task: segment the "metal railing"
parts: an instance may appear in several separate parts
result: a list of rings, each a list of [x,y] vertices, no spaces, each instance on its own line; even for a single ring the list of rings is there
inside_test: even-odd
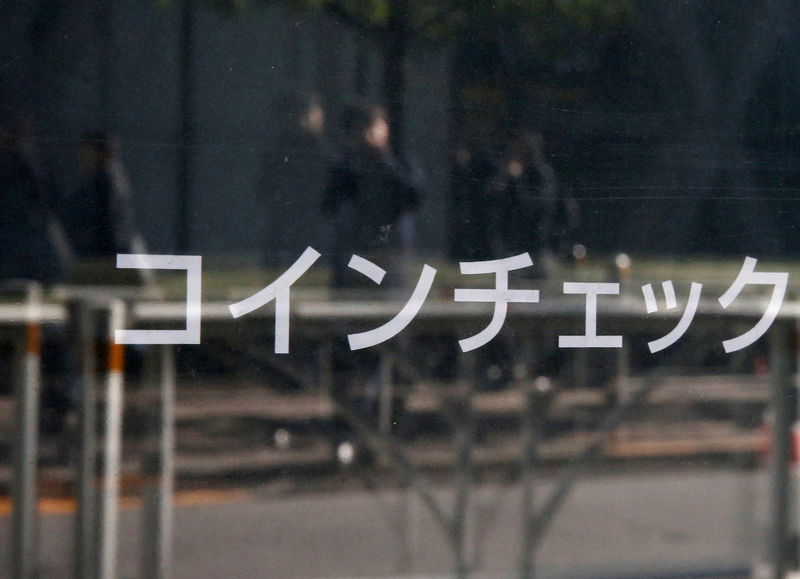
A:
[[[38,328],[43,323],[61,323],[73,328],[71,346],[79,351],[82,390],[80,451],[76,477],[77,508],[73,574],[77,577],[109,579],[116,576],[122,401],[124,393],[121,347],[113,343],[113,331],[125,326],[125,302],[110,294],[101,298],[77,298],[65,304],[42,304],[40,289],[31,286],[26,289],[24,305],[0,307],[0,324],[12,330],[20,354],[14,357],[20,367],[16,391],[16,420],[12,542],[13,578],[27,579],[36,575],[36,487],[38,400],[40,374]],[[769,332],[772,408],[775,417],[772,459],[771,560],[773,578],[785,577],[791,558],[789,440],[796,401],[794,375],[796,322],[800,306],[786,303]],[[172,529],[172,493],[174,482],[175,410],[175,372],[173,346],[161,345],[155,348],[159,393],[159,443],[155,455],[146,463],[152,484],[148,490],[143,567],[147,577],[169,577]],[[471,398],[475,387],[469,354],[464,355],[458,390],[462,420],[457,431],[457,496],[451,509],[441,504],[430,490],[430,482],[418,471],[388,434],[361,422],[358,416],[346,416],[373,448],[400,471],[431,509],[451,537],[459,576],[467,575],[465,504],[469,501],[470,463],[474,432],[470,425]],[[523,465],[526,490],[524,538],[520,564],[522,576],[533,576],[535,548],[580,473],[603,449],[600,437],[570,462],[550,495],[538,510],[532,507],[536,445],[535,435],[526,439]],[[345,301],[299,301],[293,304],[292,331],[300,340],[309,335],[320,342],[320,353],[330,352],[329,342],[332,337],[368,322],[382,323],[403,306],[385,302],[365,310]],[[96,390],[99,377],[95,375],[94,334],[98,315],[107,329],[109,348],[105,379],[106,403],[104,410],[103,483],[100,495],[99,529],[94,524],[96,509],[94,460],[98,443],[95,432]],[[506,323],[521,335],[534,333],[543,321],[580,329],[585,315],[583,303],[557,301],[514,308]],[[488,320],[489,308],[434,301],[425,305],[408,332],[440,333],[445,319],[450,333]],[[179,304],[133,302],[129,307],[127,325],[147,328],[179,324],[186,314]],[[713,308],[698,307],[697,323],[755,322],[764,314],[761,302],[741,305],[732,311],[721,312]],[[242,320],[232,320],[225,304],[204,304],[203,321],[213,331],[229,331],[231,324],[256,323],[265,326],[271,312],[262,310]],[[609,433],[658,385],[657,376],[647,380],[629,400],[610,411],[599,431]],[[616,305],[598,308],[598,319],[613,319],[619,327],[639,328],[645,318],[639,308],[622,299]],[[530,392],[523,424],[532,434],[543,392]],[[319,384],[329,387],[332,379],[330,360],[320,354]],[[666,314],[658,319],[647,318],[647,323],[672,324],[678,315]],[[380,349],[386,363],[391,365],[392,348]],[[391,388],[391,373],[385,372],[382,388]],[[391,416],[391,410],[383,407],[380,416]],[[391,404],[391,396],[382,396],[383,404]],[[347,405],[339,407],[347,415]]]

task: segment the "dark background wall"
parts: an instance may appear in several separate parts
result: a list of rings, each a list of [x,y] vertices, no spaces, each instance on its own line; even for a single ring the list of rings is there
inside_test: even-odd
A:
[[[285,221],[297,221],[296,235],[282,238],[281,244],[301,250],[323,229],[318,197],[295,204],[296,214],[285,214],[282,206],[270,207],[269,176],[263,176],[265,152],[286,128],[287,118],[280,105],[290,94],[316,92],[323,98],[330,141],[340,141],[339,118],[345,104],[379,99],[379,87],[371,70],[378,70],[374,48],[353,31],[328,17],[301,12],[279,5],[254,4],[242,13],[229,13],[198,7],[194,19],[192,126],[189,223],[191,251],[204,254],[244,254],[256,257],[264,244],[273,210]],[[77,142],[81,132],[95,127],[109,128],[120,135],[134,195],[139,225],[152,251],[171,251],[176,247],[177,175],[179,132],[180,7],[133,0],[109,0],[103,6],[87,0],[49,0],[5,8],[13,16],[3,24],[3,106],[6,119],[31,118],[45,156],[64,189],[76,186]],[[443,49],[413,50],[408,59],[406,151],[420,163],[426,175],[429,191],[441,191],[446,183],[447,133],[447,58]],[[419,220],[419,244],[429,252],[444,245],[446,234],[439,225],[446,208],[440,195],[426,194]],[[34,39],[37,17],[47,24]],[[356,73],[357,57],[368,70]]]
[[[548,152],[563,184],[580,200],[585,217],[581,237],[591,250],[673,254],[696,253],[757,253],[762,256],[800,255],[797,234],[800,141],[799,9],[787,0],[764,0],[758,2],[638,3],[625,23],[612,30],[559,26],[546,35],[525,40],[504,37],[501,30],[488,35],[465,35],[439,43],[414,42],[406,60],[404,151],[425,170],[428,186],[418,218],[418,245],[424,254],[444,255],[447,243],[449,149],[460,124],[490,122],[497,152],[511,128],[532,125],[544,131]],[[188,227],[192,253],[257,256],[272,233],[275,218],[298,227],[284,227],[277,242],[290,257],[325,235],[314,192],[301,192],[299,202],[275,211],[263,162],[264,154],[286,126],[280,104],[287,93],[313,91],[324,99],[332,143],[341,139],[336,122],[345,103],[380,98],[380,55],[373,40],[326,14],[296,11],[281,3],[252,3],[241,13],[197,7],[194,21],[192,138]],[[141,229],[152,251],[175,251],[176,237],[180,119],[180,5],[132,0],[30,0],[3,4],[0,25],[0,101],[3,119],[30,119],[49,165],[64,190],[76,186],[76,143],[81,131],[102,126],[121,135]]]

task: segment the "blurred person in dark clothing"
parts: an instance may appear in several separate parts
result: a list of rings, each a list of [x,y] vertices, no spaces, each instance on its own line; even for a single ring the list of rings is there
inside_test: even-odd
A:
[[[120,156],[120,146],[117,139],[101,131],[93,131],[82,135],[79,150],[79,159],[83,183],[68,199],[68,226],[71,240],[77,256],[81,258],[101,258],[114,256],[118,253],[131,253],[134,248],[135,232],[129,183]]]
[[[574,232],[579,223],[578,207],[574,200],[559,184],[555,171],[545,157],[542,134],[530,130],[511,140],[496,173],[489,181],[487,189],[491,213],[490,236],[491,254],[493,258],[503,258],[529,252],[534,262],[533,267],[520,271],[519,275],[530,277],[552,277],[557,263],[571,254]],[[533,346],[537,353],[532,368],[516,367],[514,353],[521,347],[531,347],[531,343],[524,345],[509,331],[499,336],[485,349],[483,386],[487,388],[503,387],[518,372],[551,378],[560,372],[562,354],[554,345],[557,341],[551,331],[543,328],[542,335]]]
[[[323,215],[333,222],[334,232],[332,274],[333,286],[337,288],[360,287],[363,276],[349,270],[347,264],[352,253],[373,260],[393,274],[402,276],[403,272],[391,271],[392,260],[407,251],[411,235],[404,223],[406,218],[418,208],[421,186],[406,162],[394,154],[390,145],[389,126],[382,106],[367,107],[352,107],[346,110],[343,121],[347,139],[342,157],[330,170],[322,205]],[[403,266],[395,259],[394,265]]]
[[[554,169],[547,159],[544,150],[544,139],[541,133],[534,131],[526,133],[523,137],[530,158],[529,181],[536,183],[538,193],[536,197],[539,213],[543,216],[538,226],[539,252],[553,256],[557,259],[569,258],[572,254],[572,246],[575,241],[575,235],[581,223],[580,207],[567,188],[560,183]]]
[[[354,253],[387,270],[387,286],[402,286],[406,280],[404,270],[412,238],[410,216],[419,204],[419,185],[408,165],[391,151],[389,127],[384,110],[379,106],[347,108],[343,120],[347,140],[341,158],[330,170],[322,205],[323,215],[333,222],[334,236],[331,269],[333,288],[340,289],[375,288],[374,283],[346,266]],[[380,359],[373,349],[350,351],[343,331],[335,340],[333,348],[334,381],[332,394],[338,401],[352,408],[373,426],[377,427],[378,403],[380,388]],[[342,418],[334,422],[334,446],[340,461],[347,462],[355,456],[357,443]],[[399,421],[402,410],[404,393],[395,388],[393,404],[393,424]]]
[[[496,168],[488,152],[481,146],[477,139],[467,136],[457,147],[453,156],[451,183],[452,199],[450,217],[450,258],[454,261],[475,261],[486,260],[492,258],[490,229],[494,210],[488,190],[488,184],[496,172]]]
[[[49,285],[63,280],[70,265],[70,249],[56,212],[59,202],[55,183],[41,162],[33,139],[20,133],[14,136],[0,127],[0,282],[23,280]],[[40,429],[48,437],[43,440],[41,455],[43,460],[66,457],[66,447],[63,438],[70,401],[68,393],[68,382],[65,377],[66,361],[65,339],[61,328],[45,326],[42,337],[42,370],[45,377],[41,399]],[[3,351],[4,358],[12,356],[10,351]]]
[[[493,227],[493,254],[499,258],[528,251],[544,270],[544,275],[550,275],[554,260],[566,258],[570,253],[574,233],[580,223],[579,207],[575,201],[560,185],[553,167],[545,158],[542,133],[530,131],[513,140],[509,147],[505,160],[490,186],[495,208],[496,221]]]
[[[280,98],[278,105],[285,123],[276,138],[272,140],[263,158],[260,193],[265,202],[266,222],[264,241],[264,266],[286,266],[292,263],[308,244],[326,253],[329,244],[318,217],[314,220],[305,209],[309,203],[316,202],[324,189],[329,167],[334,160],[334,156],[325,136],[325,112],[319,97],[314,94],[307,95],[293,92]]]
[[[121,155],[121,145],[118,138],[103,131],[92,131],[84,134],[81,139],[78,152],[80,171],[82,182],[66,199],[65,210],[65,222],[76,260],[71,282],[81,284],[114,285],[152,285],[156,279],[152,269],[116,269],[116,255],[126,253],[145,254],[147,250],[144,241],[136,228],[130,186]]]
[[[60,281],[66,275],[71,256],[69,245],[58,218],[59,196],[52,178],[43,168],[32,140],[26,137],[13,136],[0,126],[0,280],[22,279],[48,284]]]

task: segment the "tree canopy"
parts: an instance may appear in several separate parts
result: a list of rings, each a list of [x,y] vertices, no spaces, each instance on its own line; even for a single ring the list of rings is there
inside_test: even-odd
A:
[[[419,0],[288,0],[291,4],[303,8],[324,10],[357,27],[365,32],[382,33],[390,30],[394,19],[401,18],[410,32],[418,37],[433,40],[447,40],[460,33],[474,31],[476,24],[486,29],[498,25],[511,26],[521,33],[534,32],[538,23],[560,18],[587,28],[614,26],[623,21],[630,12],[633,0],[504,0],[446,1],[430,2]]]
[[[411,42],[457,46],[466,42],[490,45],[503,44],[544,59],[556,58],[568,48],[575,35],[613,31],[624,25],[633,7],[633,0],[464,0],[431,2],[420,0],[286,0],[289,4],[301,9],[322,11],[353,27],[376,44],[383,53],[383,95],[396,141],[401,140],[403,124],[403,96],[405,81],[402,63]]]

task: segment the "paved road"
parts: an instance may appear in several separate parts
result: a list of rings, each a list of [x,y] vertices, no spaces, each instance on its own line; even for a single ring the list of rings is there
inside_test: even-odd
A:
[[[444,576],[452,569],[452,555],[441,531],[418,499],[393,490],[377,494],[367,491],[350,491],[289,494],[268,486],[219,495],[209,494],[183,501],[176,512],[175,579],[331,577]],[[766,479],[750,472],[735,470],[683,470],[668,473],[595,475],[583,480],[576,488],[540,548],[538,561],[541,577],[642,577],[659,573],[685,578],[692,571],[742,569],[754,559],[758,550],[756,506]],[[519,487],[484,486],[474,493],[471,530],[475,576],[492,577],[512,576],[519,556]],[[42,579],[67,577],[72,516],[68,513],[43,515],[41,523]],[[121,577],[138,577],[140,512],[135,506],[125,509],[121,523]],[[0,517],[0,545],[8,545],[9,516]],[[7,552],[0,555],[0,569],[8,569]],[[538,491],[544,495],[549,484],[542,484]],[[448,499],[447,491],[442,491],[441,499]]]

